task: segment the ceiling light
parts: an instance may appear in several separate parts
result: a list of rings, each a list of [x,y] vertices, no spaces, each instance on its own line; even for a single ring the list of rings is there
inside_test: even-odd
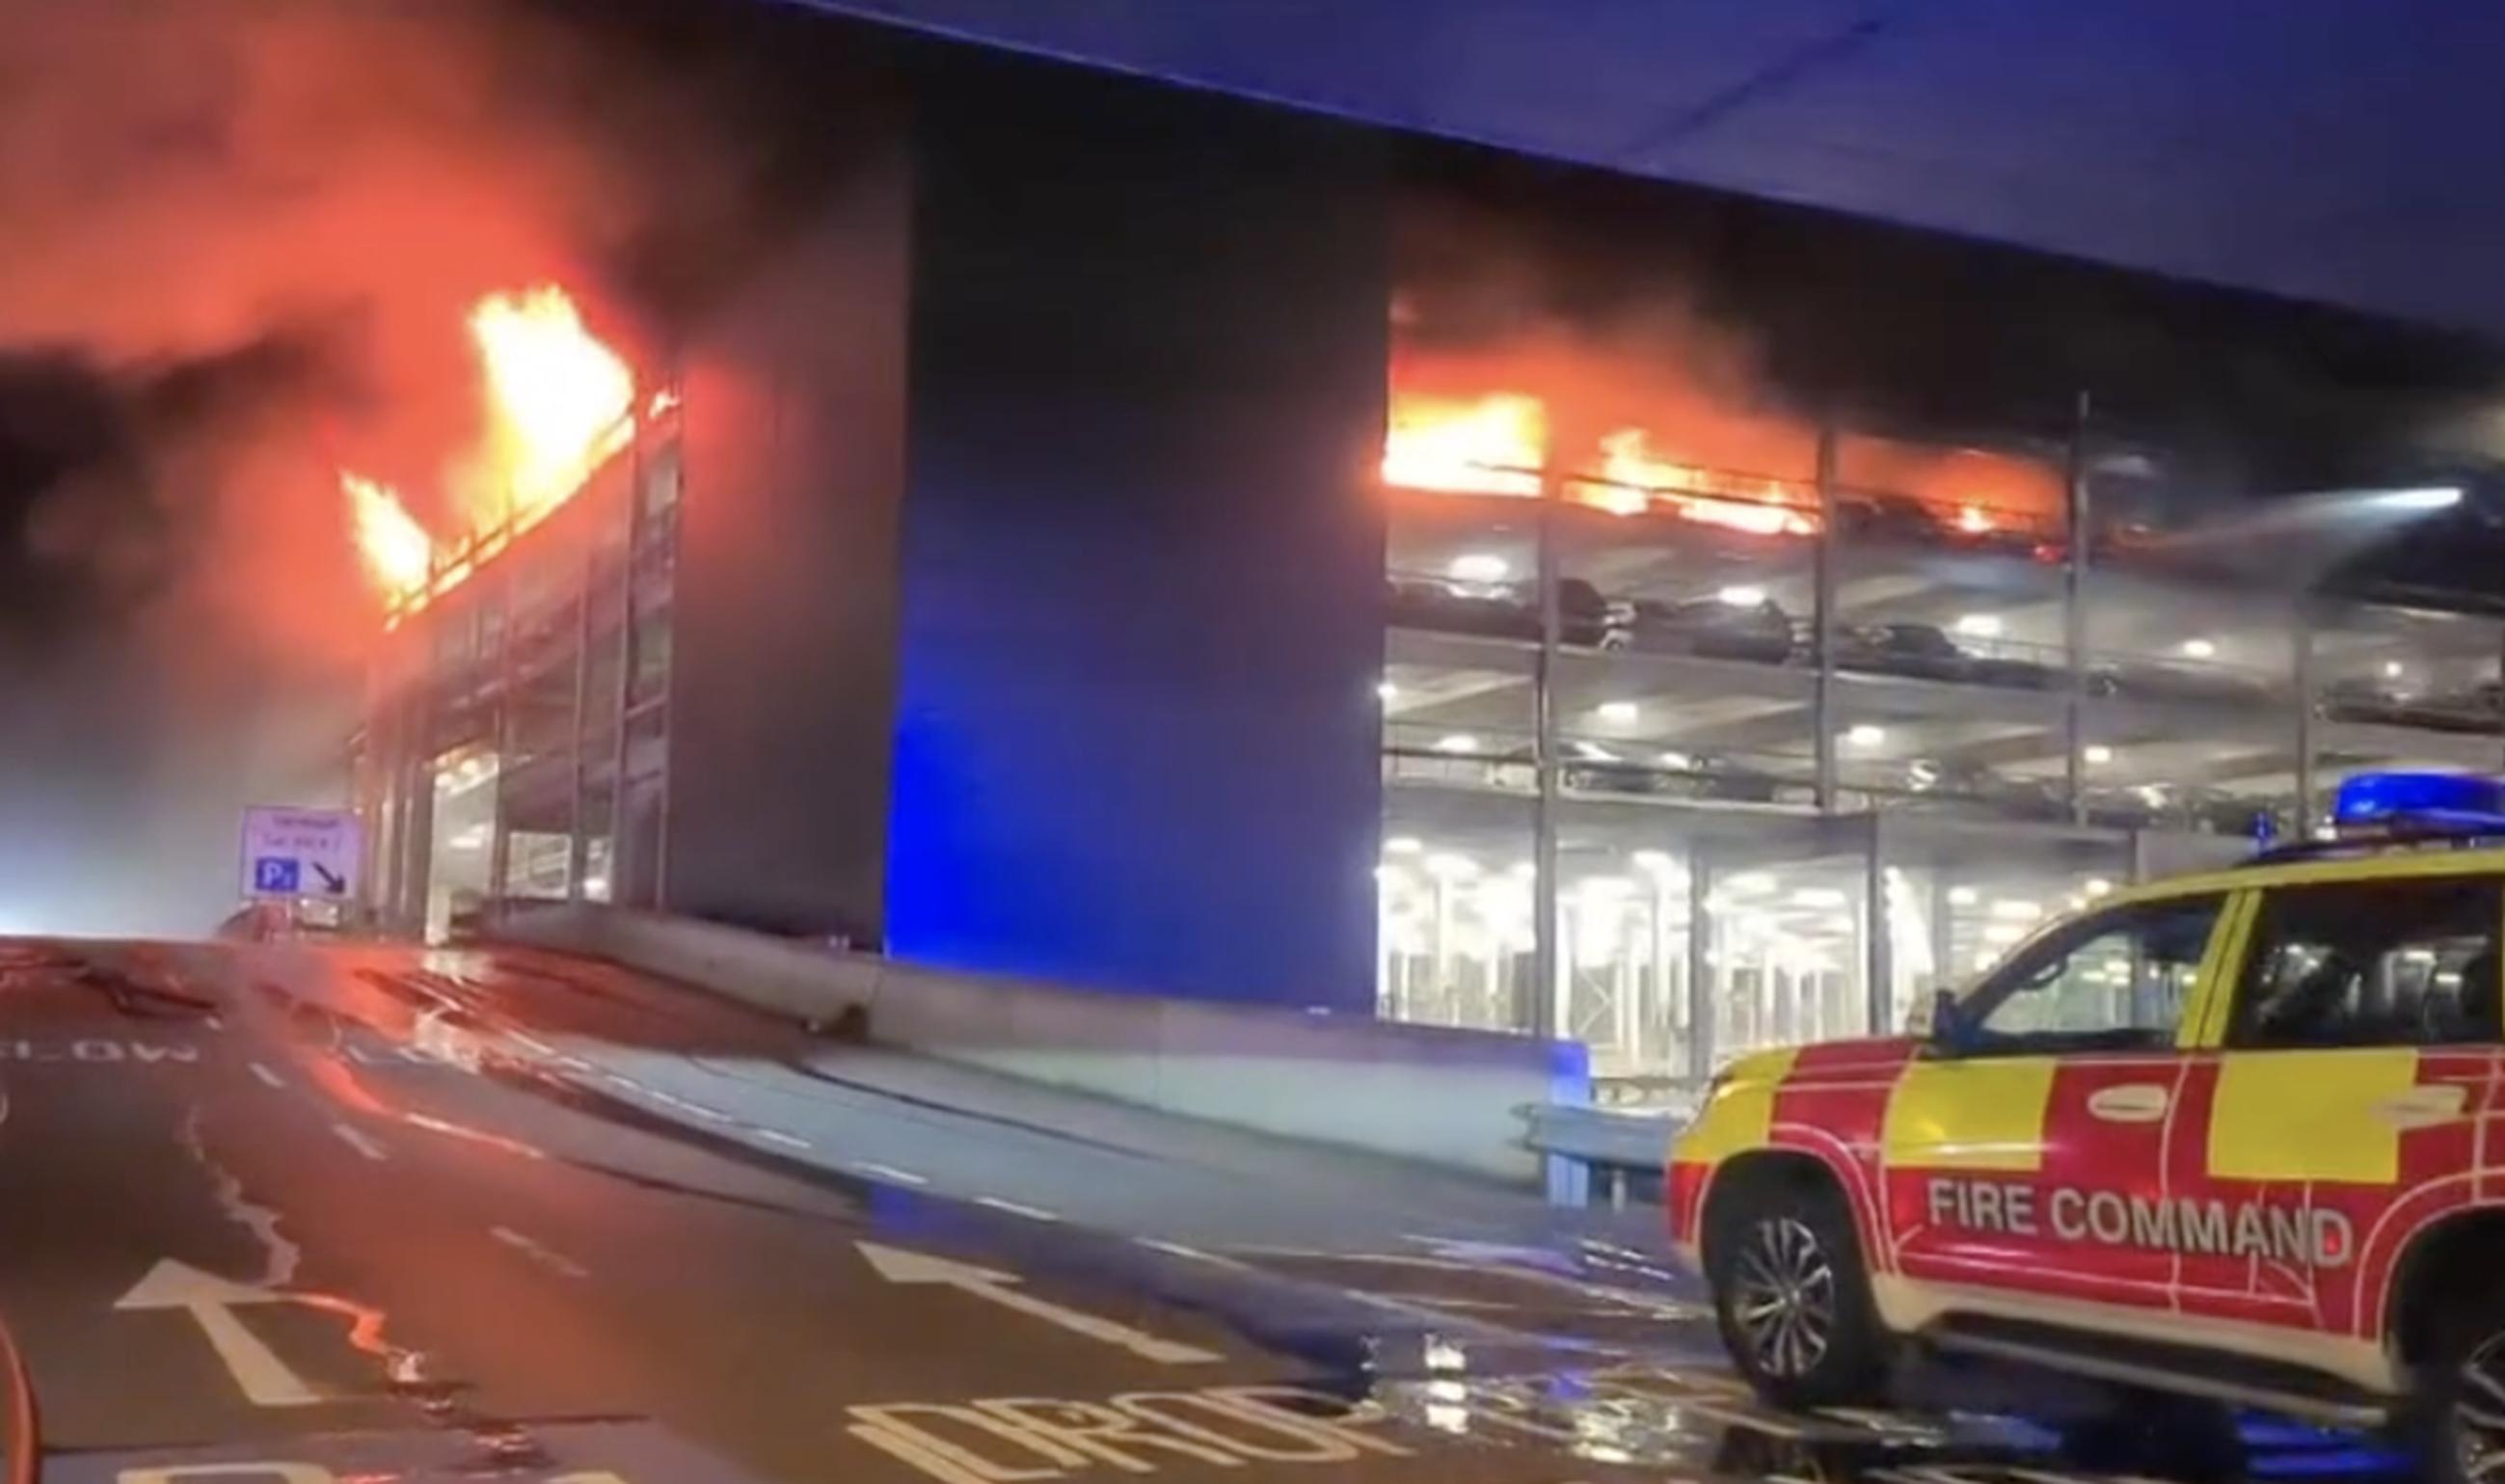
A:
[[[1448,880],[1462,880],[1479,875],[1480,867],[1468,857],[1453,853],[1440,853],[1427,857],[1424,866],[1429,874]]]
[[[1392,836],[1383,841],[1383,852],[1387,855],[1416,855],[1425,851],[1423,841],[1414,836]]]
[[[1631,860],[1634,866],[1650,874],[1661,875],[1676,873],[1678,869],[1677,862],[1666,852],[1650,849],[1641,849],[1632,853]]]
[[[1814,887],[1795,890],[1790,897],[1791,902],[1799,906],[1833,908],[1846,906],[1851,900],[1846,893],[1838,889]]]
[[[2092,765],[2099,765],[2109,763],[2114,760],[2114,750],[2109,746],[2102,744],[2091,744],[2083,749],[2082,755],[2084,761]]]
[[[1959,885],[1951,887],[1947,895],[1950,904],[1957,906],[1972,906],[1979,901],[1979,893],[1975,887]]]
[[[1438,739],[1433,745],[1434,751],[1454,755],[1470,755],[1480,751],[1479,739],[1473,735],[1464,733],[1453,733]]]
[[[2390,679],[2400,679],[2406,674],[2406,668],[2402,661],[2396,660],[2386,660],[2382,667],[2382,672],[2384,677]]]
[[[2217,653],[2217,646],[2211,639],[2196,637],[2181,642],[2180,653],[2186,657],[2203,660],[2213,658]]]
[[[1598,709],[1598,716],[1605,723],[1623,725],[1635,724],[1641,718],[1641,708],[1634,701],[1616,700],[1604,703]]]
[[[1517,879],[1527,881],[1535,877],[1537,870],[1535,863],[1529,861],[1520,861],[1509,867],[1509,874]]]
[[[1772,873],[1752,871],[1734,874],[1724,883],[1727,890],[1734,894],[1743,895],[1766,892],[1774,889],[1776,884]]]
[[[1984,928],[1980,936],[1985,942],[2004,946],[2015,942],[2026,936],[2027,929],[2022,925],[2011,923],[1994,923]]]
[[[1387,681],[1378,684],[1375,689],[1379,701],[1390,702],[1397,698],[1400,689],[1394,683]]]
[[[1990,914],[1995,918],[2023,922],[2030,922],[2041,916],[2043,910],[2040,904],[2030,901],[2012,899],[1993,900],[1990,907]]]
[[[1447,570],[1454,580],[1475,583],[1493,583],[1502,581],[1510,571],[1508,562],[1499,554],[1482,552],[1471,552],[1455,557]]]
[[[1844,732],[1844,739],[1851,745],[1860,748],[1875,748],[1884,744],[1888,734],[1884,727],[1871,724],[1856,724]]]
[[[1767,591],[1761,586],[1750,584],[1735,584],[1721,587],[1716,594],[1717,600],[1726,605],[1737,607],[1759,607],[1767,601]]]
[[[1954,624],[1956,632],[1964,636],[1979,638],[1997,638],[2004,632],[2004,623],[1999,616],[1988,614],[1968,614],[1959,617]]]
[[[2111,892],[2112,884],[2109,880],[2099,877],[2092,877],[2085,881],[2082,888],[2085,895],[2090,899],[2099,898]]]

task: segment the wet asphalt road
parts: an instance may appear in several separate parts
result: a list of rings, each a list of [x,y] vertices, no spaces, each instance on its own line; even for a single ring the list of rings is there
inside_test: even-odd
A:
[[[2049,1423],[2102,1403],[2040,1378],[1934,1376],[1924,1405],[1886,1414],[1800,1418],[1757,1407],[1722,1369],[1691,1287],[1648,1255],[1643,1223],[1565,1220],[1514,1193],[1219,1139],[819,1040],[613,968],[534,956],[0,942],[0,1308],[35,1377],[48,1478],[70,1480],[478,1477],[668,1484],[690,1479],[997,1484],[1073,1478],[1553,1481],[1675,1476],[1971,1479],[2204,1471],[2165,1438],[2114,1459],[2066,1451]],[[2250,1423],[2252,1472],[2376,1477],[2385,1466],[2352,1440]]]

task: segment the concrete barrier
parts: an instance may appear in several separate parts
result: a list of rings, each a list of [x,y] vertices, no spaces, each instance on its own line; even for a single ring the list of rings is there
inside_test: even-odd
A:
[[[1525,1105],[1589,1102],[1588,1053],[1580,1043],[1388,1022],[1320,1012],[1080,991],[1009,978],[921,968],[703,923],[585,905],[541,908],[511,917],[498,931],[509,940],[604,957],[798,1020],[824,1023],[859,1006],[874,1041],[1013,1077],[1251,1130],[1381,1152],[1522,1183],[1539,1177],[1539,1156],[1524,1146],[1517,1110]]]

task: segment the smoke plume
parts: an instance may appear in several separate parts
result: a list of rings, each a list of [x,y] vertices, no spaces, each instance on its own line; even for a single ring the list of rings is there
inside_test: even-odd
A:
[[[344,462],[399,482],[424,517],[446,460],[476,436],[481,396],[463,339],[463,309],[486,291],[563,281],[619,341],[634,345],[636,272],[733,225],[750,185],[713,136],[702,66],[660,67],[628,4],[446,0],[0,0],[0,929],[201,931],[232,901],[234,813],[246,800],[343,802],[346,733],[376,616],[352,557],[335,474]]]

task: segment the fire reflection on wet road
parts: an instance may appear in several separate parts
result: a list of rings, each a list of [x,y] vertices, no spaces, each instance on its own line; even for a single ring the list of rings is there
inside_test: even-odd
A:
[[[1310,1185],[1256,1182],[1243,1170],[874,1087],[896,1068],[605,967],[367,949],[334,955],[148,946],[1,944],[0,1308],[26,1353],[42,1398],[52,1477],[141,1483],[251,1465],[286,1480],[476,1475],[547,1480],[854,1479],[979,1484],[1115,1475],[1557,1483],[1605,1477],[1868,1478],[1897,1484],[2250,1473],[2383,1478],[2391,1462],[2355,1437],[2217,1415],[2014,1373],[1922,1372],[1904,1412],[1799,1415],[1763,1408],[1726,1371],[1696,1291],[1628,1229],[1582,1230],[1508,1194],[1376,1182],[1362,1210],[1316,1160]]]

